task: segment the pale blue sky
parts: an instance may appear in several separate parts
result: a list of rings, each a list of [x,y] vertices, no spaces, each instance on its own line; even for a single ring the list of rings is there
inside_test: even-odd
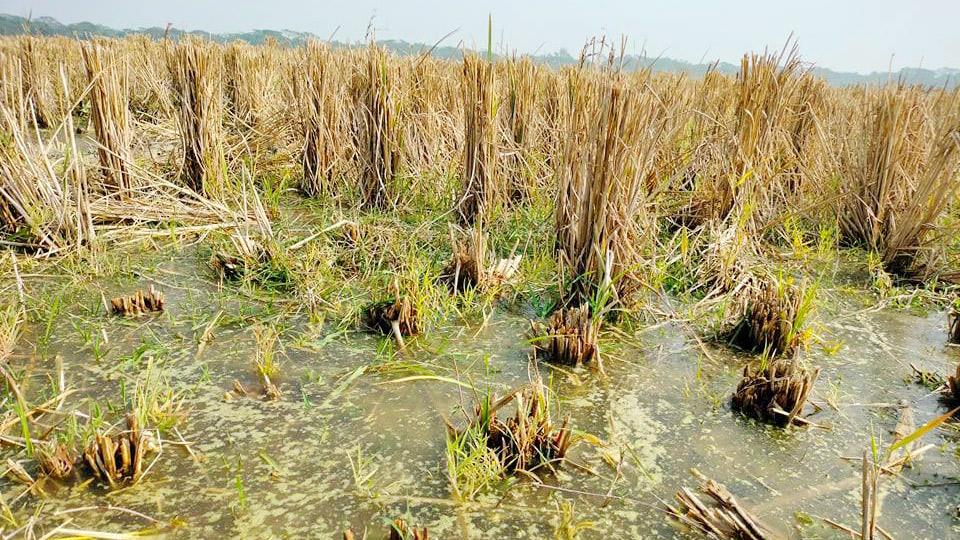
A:
[[[460,29],[443,43],[486,46],[487,14],[493,14],[495,41],[520,52],[552,52],[564,47],[573,52],[591,35],[628,36],[634,53],[643,47],[648,53],[692,61],[721,59],[735,63],[744,51],[780,47],[792,31],[798,40],[802,57],[823,67],[848,71],[884,71],[889,67],[960,67],[960,0],[810,0],[799,2],[779,2],[775,0],[722,0],[655,1],[604,0],[576,2],[534,0],[479,2],[354,0],[334,2],[315,0],[273,0],[266,2],[199,0],[0,0],[0,12],[53,16],[64,22],[90,21],[116,27],[163,26],[169,22],[180,28],[227,32],[266,28],[308,31],[326,37],[337,29],[336,39],[361,40],[373,15],[378,38],[432,43],[454,29]]]

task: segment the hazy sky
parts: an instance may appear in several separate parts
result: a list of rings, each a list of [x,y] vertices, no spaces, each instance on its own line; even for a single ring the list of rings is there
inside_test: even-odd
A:
[[[314,0],[272,0],[265,2],[201,0],[0,0],[0,12],[52,16],[64,22],[89,21],[122,28],[164,26],[168,22],[179,28],[231,32],[259,29],[288,29],[328,36],[336,30],[336,39],[349,41],[362,39],[372,16],[378,38],[433,43],[451,31],[457,31],[443,43],[486,47],[487,15],[493,15],[495,43],[520,52],[553,52],[563,47],[575,53],[589,36],[604,34],[615,37],[628,36],[632,53],[644,48],[648,53],[692,61],[717,59],[736,62],[745,51],[781,47],[792,31],[798,40],[802,57],[826,68],[863,72],[912,67],[960,67],[960,0],[808,0],[799,2],[747,0],[628,1],[606,0],[575,2],[532,0],[482,2],[353,0],[334,2]]]

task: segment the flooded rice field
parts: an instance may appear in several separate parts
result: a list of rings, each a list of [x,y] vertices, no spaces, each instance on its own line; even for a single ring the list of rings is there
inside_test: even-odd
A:
[[[405,352],[395,352],[389,339],[301,317],[283,317],[284,300],[225,293],[198,267],[196,255],[187,253],[125,267],[122,278],[72,286],[47,278],[24,277],[51,312],[26,324],[10,362],[32,402],[50,395],[60,371],[69,393],[59,409],[120,422],[126,402],[143,391],[175,395],[162,417],[176,417],[175,427],[166,429],[140,483],[112,491],[95,482],[45,480],[36,494],[8,477],[0,481],[5,503],[27,496],[39,528],[126,532],[147,531],[173,538],[338,538],[346,528],[379,539],[396,517],[426,527],[434,538],[533,538],[686,537],[664,510],[680,487],[697,487],[691,468],[725,485],[756,518],[783,538],[845,538],[860,524],[861,457],[872,443],[888,444],[905,408],[918,426],[946,411],[930,388],[914,382],[914,368],[943,374],[956,365],[960,352],[944,345],[944,314],[873,309],[848,294],[821,292],[826,298],[814,322],[821,340],[804,354],[823,369],[811,395],[813,427],[783,429],[762,424],[732,412],[729,398],[748,359],[718,345],[700,343],[682,322],[667,322],[602,340],[603,370],[552,367],[529,360],[528,321],[536,316],[527,305],[500,305],[481,326],[453,324],[410,341]],[[539,375],[550,390],[554,418],[569,417],[576,442],[558,473],[511,479],[468,502],[452,497],[448,472],[445,419],[460,425],[478,397],[489,391],[499,396]],[[896,475],[881,478],[879,527],[893,538],[960,538],[959,430],[947,424],[921,438],[931,447]],[[151,285],[165,292],[165,312],[131,319],[103,316],[102,299]],[[254,359],[263,354],[263,324],[277,328],[275,384],[281,393],[278,399],[263,399]],[[50,430],[76,420],[66,416],[45,420]],[[9,457],[19,450],[15,438],[5,439]]]
[[[223,44],[193,35],[92,40],[20,34],[0,42],[0,538],[318,538],[414,540],[440,539],[525,538],[960,538],[960,234],[960,91],[889,81],[866,87],[830,87],[788,41],[784,49],[745,53],[736,76],[713,70],[696,77],[627,65],[627,40],[590,39],[577,62],[557,69],[526,58],[468,51],[449,57],[393,54],[372,36],[367,43],[341,47],[322,42]]]

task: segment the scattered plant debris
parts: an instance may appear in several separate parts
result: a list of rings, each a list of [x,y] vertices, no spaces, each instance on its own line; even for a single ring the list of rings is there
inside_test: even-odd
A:
[[[667,509],[671,517],[695,531],[699,531],[712,540],[771,540],[776,537],[744,508],[724,486],[694,470],[693,475],[701,480],[700,491],[710,497],[714,504],[710,505],[703,502],[697,494],[685,487],[676,493],[675,497],[680,506],[676,507],[668,505]]]
[[[36,458],[42,472],[48,476],[58,479],[63,479],[68,477],[74,472],[75,468],[76,457],[67,445],[60,443],[49,445],[46,444],[37,446]]]
[[[430,540],[427,527],[420,528],[414,527],[410,528],[403,519],[396,519],[391,525],[389,532],[385,537],[385,540]],[[348,529],[343,532],[342,536],[343,540],[355,540],[356,537],[352,529]]]
[[[370,304],[364,309],[362,316],[362,324],[367,329],[385,335],[393,335],[402,348],[404,342],[403,337],[416,335],[420,333],[422,329],[421,315],[409,296],[401,294],[398,282],[394,281],[391,286],[392,298]]]
[[[948,375],[945,382],[946,389],[943,395],[944,400],[950,407],[960,406],[960,362],[958,362],[956,372],[952,375]]]
[[[251,235],[237,232],[230,236],[230,244],[226,247],[215,251],[211,256],[210,265],[223,281],[238,281],[244,279],[248,279],[261,286],[281,290],[287,290],[292,284],[292,279],[285,259],[273,245],[273,241],[263,242],[259,241]]]

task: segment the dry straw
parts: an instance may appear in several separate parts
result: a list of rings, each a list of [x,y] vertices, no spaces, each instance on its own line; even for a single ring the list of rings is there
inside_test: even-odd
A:
[[[0,105],[12,113],[17,129],[24,129],[27,125],[27,117],[26,100],[24,94],[24,72],[20,57],[9,50],[5,51],[0,48]]]
[[[116,315],[123,316],[138,316],[146,313],[157,312],[163,312],[165,303],[165,295],[150,285],[147,290],[138,290],[133,295],[116,297],[111,300],[111,312]]]
[[[561,264],[573,278],[567,303],[576,304],[594,298],[597,293],[611,285],[615,296],[623,299],[639,288],[638,275],[644,243],[640,228],[650,225],[647,205],[650,192],[645,181],[651,173],[656,155],[671,125],[669,111],[664,111],[656,95],[643,83],[649,74],[641,74],[636,81],[631,81],[614,65],[615,57],[611,51],[607,64],[596,69],[582,62],[580,67],[567,73],[567,90],[561,111],[563,142],[556,173],[559,191],[555,214],[557,247]]]
[[[177,116],[183,150],[182,178],[187,187],[199,193],[215,196],[223,194],[226,187],[226,164],[222,128],[223,111],[219,59],[212,44],[196,39],[187,38],[173,46],[169,53],[168,63],[177,105]]]
[[[478,225],[466,232],[451,226],[451,239],[453,247],[453,258],[440,275],[440,281],[446,284],[453,292],[463,292],[470,289],[494,290],[511,279],[519,267],[521,256],[513,254],[503,259],[496,259],[487,246],[487,237]]]
[[[948,342],[952,344],[956,344],[960,345],[960,301],[956,301],[948,313],[947,318],[947,326]]]
[[[255,128],[259,123],[259,117],[264,108],[262,100],[266,90],[264,86],[264,67],[260,61],[259,51],[253,47],[243,42],[233,42],[226,47],[223,54],[224,70],[224,90],[227,112],[231,114],[238,125],[247,128]]]
[[[50,149],[38,141],[29,141],[14,113],[5,107],[0,107],[0,132],[10,138],[0,147],[0,226],[5,232],[12,233],[22,230],[28,239],[28,247],[48,253],[56,253],[70,248],[92,243],[95,235],[88,199],[89,190],[81,158],[74,135],[72,119],[68,114],[63,130],[65,141],[63,157],[57,164],[50,157]]]
[[[57,124],[56,116],[52,108],[54,99],[52,85],[49,78],[55,72],[49,65],[42,49],[45,43],[42,39],[34,36],[25,35],[17,38],[20,64],[22,71],[21,83],[23,87],[22,93],[30,122],[42,129],[53,126]]]
[[[599,319],[591,317],[590,306],[585,304],[577,307],[557,309],[550,317],[547,325],[535,322],[531,323],[531,340],[537,356],[555,364],[578,366],[592,363],[602,368],[598,342],[599,336]]]
[[[311,40],[306,45],[303,52],[303,62],[298,92],[300,96],[301,122],[303,134],[302,163],[303,175],[300,189],[307,195],[316,196],[329,189],[332,182],[337,155],[335,146],[338,142],[336,138],[336,108],[339,104],[335,102],[333,78],[335,69],[330,52],[325,45]]]
[[[536,84],[538,77],[538,68],[528,56],[520,59],[512,58],[507,64],[507,78],[503,135],[505,141],[501,176],[505,177],[506,197],[508,201],[517,202],[527,199],[531,191],[532,171],[531,165],[534,128],[533,114],[536,106],[535,98]]]
[[[810,392],[819,374],[819,368],[808,368],[794,360],[781,359],[768,362],[758,367],[744,366],[743,377],[733,396],[732,403],[734,409],[748,416],[780,426],[808,423],[800,416]]]
[[[573,434],[568,417],[558,426],[551,417],[548,393],[542,382],[538,379],[516,389],[499,399],[492,395],[486,395],[477,403],[466,427],[459,429],[447,421],[448,446],[453,446],[469,453],[476,451],[475,445],[491,451],[498,465],[497,469],[507,474],[520,473],[537,475],[558,469],[565,459],[572,442]],[[504,407],[512,403],[516,406],[514,415],[504,420],[498,413]]]
[[[799,80],[801,64],[795,47],[773,54],[743,56],[737,80],[737,96],[734,104],[733,165],[725,185],[729,188],[717,217],[723,218],[732,210],[735,204],[747,202],[740,193],[745,190],[751,201],[758,205],[758,214],[783,209],[787,201],[790,182],[784,175],[793,159],[794,137],[794,122],[803,116],[797,116],[798,104],[793,100],[804,95],[794,90]]]
[[[702,481],[698,490],[709,497],[710,504],[706,503],[694,492],[685,486],[675,494],[675,499],[679,503],[679,507],[667,506],[667,510],[670,516],[695,531],[701,532],[708,538],[715,540],[731,539],[746,540],[771,540],[777,537],[741,504],[725,486],[704,476],[694,469],[692,473]]]
[[[97,151],[105,185],[122,192],[128,191],[133,186],[133,178],[130,165],[131,126],[128,112],[128,71],[125,59],[118,44],[105,41],[95,41],[82,43],[82,53],[88,79],[89,89],[90,116],[98,146]]]
[[[739,302],[736,308],[739,320],[729,334],[729,341],[743,349],[756,352],[763,351],[770,355],[793,356],[806,341],[809,332],[805,327],[813,307],[813,289],[792,283],[788,278],[751,273],[740,283],[744,284],[737,293]]]
[[[849,243],[864,246],[879,253],[886,270],[897,275],[914,275],[926,271],[924,257],[938,220],[955,196],[960,184],[960,90],[931,95],[919,88],[896,84],[869,91],[863,95],[865,112],[859,136],[845,138],[843,152],[840,157],[843,177],[838,213],[842,236]]]
[[[119,433],[97,433],[83,452],[83,460],[87,470],[100,480],[106,483],[113,489],[126,484],[136,484],[144,474],[145,457],[149,449],[149,439],[146,433],[139,428],[135,415],[131,414],[127,416],[128,425],[127,430]]]
[[[496,150],[494,136],[494,119],[495,111],[493,97],[493,68],[490,62],[473,53],[465,53],[463,61],[463,87],[465,138],[463,164],[461,183],[461,194],[457,203],[457,210],[461,224],[470,225],[486,216],[497,194],[496,171]]]
[[[397,93],[395,89],[396,77],[386,52],[372,42],[358,60],[360,66],[354,82],[353,91],[357,112],[357,157],[361,167],[360,180],[361,206],[367,209],[383,209],[396,204],[396,195],[393,191],[395,179],[399,172],[403,145],[402,132],[397,122],[399,115]]]
[[[167,63],[165,45],[157,42],[146,35],[125,36],[121,41],[122,47],[128,54],[127,59],[129,67],[129,82],[130,86],[129,105],[131,113],[138,119],[159,122],[168,117],[174,109],[173,98],[167,75]]]

